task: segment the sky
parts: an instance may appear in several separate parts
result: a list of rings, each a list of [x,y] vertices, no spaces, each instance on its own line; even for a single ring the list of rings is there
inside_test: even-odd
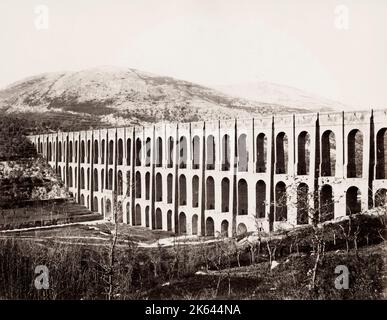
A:
[[[169,0],[0,0],[0,88],[28,76],[48,72],[69,70],[74,71],[105,65],[128,67],[207,85],[231,85],[266,81],[290,86],[351,105],[378,108],[387,107],[387,0]]]

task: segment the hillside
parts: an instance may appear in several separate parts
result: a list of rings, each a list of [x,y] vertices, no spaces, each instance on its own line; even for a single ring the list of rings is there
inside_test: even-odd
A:
[[[102,67],[75,72],[68,72],[48,73],[35,76],[14,83],[0,91],[0,111],[21,116],[29,120],[38,122],[44,131],[63,129],[87,129],[91,127],[106,126],[117,126],[152,123],[156,122],[193,121],[215,119],[242,118],[253,116],[294,112],[305,112],[305,109],[293,107],[283,104],[270,103],[255,101],[229,96],[213,89],[189,82],[156,75],[133,69],[127,69],[108,67]]]

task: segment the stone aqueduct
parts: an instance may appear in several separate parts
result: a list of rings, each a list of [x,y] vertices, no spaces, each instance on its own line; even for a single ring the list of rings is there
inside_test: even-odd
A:
[[[310,212],[320,215],[320,222],[386,204],[387,182],[387,110],[376,111],[285,115],[250,119],[170,124],[156,124],[152,126],[104,129],[75,132],[62,132],[29,136],[37,150],[57,172],[77,201],[94,211],[99,212],[107,219],[112,218],[114,203],[120,208],[118,218],[120,222],[184,234],[214,235],[220,233],[227,235],[264,228],[265,231],[312,222]]]

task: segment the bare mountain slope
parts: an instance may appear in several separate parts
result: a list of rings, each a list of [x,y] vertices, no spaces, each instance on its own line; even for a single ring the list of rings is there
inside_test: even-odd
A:
[[[233,97],[215,90],[189,82],[155,75],[137,70],[109,67],[101,67],[77,72],[62,72],[37,75],[17,82],[0,91],[0,111],[8,113],[26,114],[29,118],[38,121],[46,121],[46,127],[50,130],[50,122],[57,121],[60,129],[85,129],[90,127],[141,124],[157,122],[188,121],[235,118],[244,118],[252,116],[293,112],[304,112],[304,109],[273,103],[262,102]]]

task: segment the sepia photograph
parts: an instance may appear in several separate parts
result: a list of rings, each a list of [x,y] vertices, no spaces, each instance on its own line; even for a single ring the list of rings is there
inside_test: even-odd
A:
[[[161,0],[68,0],[0,0],[0,300],[117,300],[141,304],[140,314],[148,320],[154,317],[185,318],[203,315],[248,317],[241,300],[251,302],[295,300],[387,300],[387,279],[387,2],[383,0]]]

